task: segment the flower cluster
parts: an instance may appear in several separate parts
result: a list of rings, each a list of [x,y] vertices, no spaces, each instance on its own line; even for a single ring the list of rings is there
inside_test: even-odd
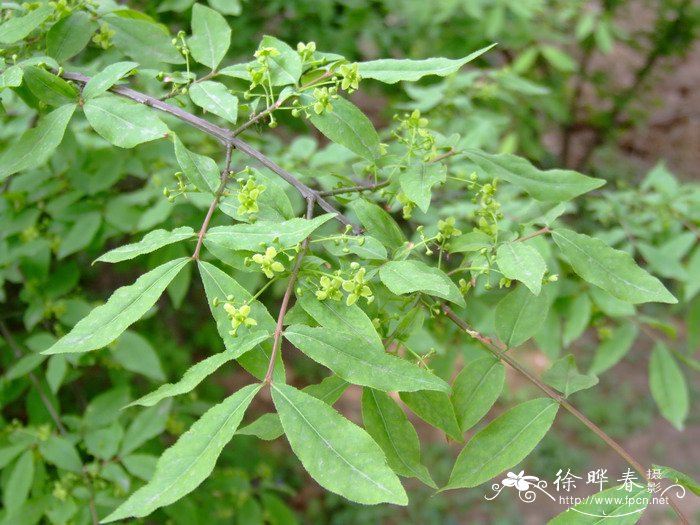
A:
[[[313,56],[316,50],[316,43],[312,41],[305,44],[306,43],[299,42],[297,45],[297,51],[301,59],[305,62],[313,60]]]
[[[446,241],[452,237],[458,236],[462,234],[461,230],[457,229],[455,226],[455,217],[449,217],[443,220],[439,220],[437,224],[438,228],[437,241],[442,242]]]
[[[395,114],[394,119],[398,121],[399,125],[391,134],[399,143],[407,146],[410,154],[422,154],[424,162],[430,160],[434,155],[436,139],[427,127],[429,123],[428,118],[422,117],[420,111],[417,109],[410,114],[404,114],[402,117]]]
[[[240,205],[237,210],[238,214],[243,215],[248,214],[252,215],[259,211],[258,198],[266,189],[264,185],[257,184],[254,176],[250,176],[244,183],[244,179],[239,179],[240,187],[237,196],[238,201]]]
[[[492,236],[496,234],[498,230],[498,221],[502,219],[503,215],[500,209],[501,205],[495,198],[499,180],[495,177],[491,182],[482,185],[478,183],[478,176],[475,172],[470,175],[470,181],[466,187],[470,190],[477,190],[472,200],[473,203],[478,203],[479,207],[475,212],[478,219],[478,228],[485,233]]]
[[[249,304],[245,303],[238,307],[233,306],[234,297],[230,294],[223,303],[218,298],[214,298],[213,303],[214,307],[216,307],[221,303],[231,322],[231,329],[228,333],[235,337],[238,330],[241,326],[245,327],[256,326],[258,321],[250,317],[251,308]]]
[[[324,276],[320,278],[319,287],[315,293],[317,299],[322,301],[327,299],[336,300],[342,300],[343,296],[341,289],[347,293],[346,304],[350,306],[358,301],[360,297],[366,298],[367,304],[373,303],[374,297],[373,293],[366,280],[366,269],[361,267],[358,262],[353,262],[350,266],[353,271],[347,280],[341,277],[341,271],[336,272],[334,276]]]
[[[276,271],[277,273],[282,272],[286,269],[283,264],[275,260],[278,253],[274,247],[268,247],[263,254],[258,253],[252,256],[252,261],[259,265],[264,274],[269,278],[273,278]]]
[[[280,51],[273,47],[262,47],[255,52],[254,55],[256,63],[252,65],[248,65],[247,68],[251,78],[250,90],[263,83],[270,70],[269,63],[269,59],[280,55]]]
[[[110,28],[110,26],[106,23],[102,23],[98,31],[94,34],[91,41],[101,48],[105,50],[109,49],[112,45],[112,39],[116,32]]]

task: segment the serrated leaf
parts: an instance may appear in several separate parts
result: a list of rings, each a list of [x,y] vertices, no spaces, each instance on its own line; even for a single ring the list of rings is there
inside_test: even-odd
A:
[[[439,76],[443,77],[454,73],[467,63],[475,59],[495,46],[497,44],[493,44],[476,51],[461,59],[431,58],[422,60],[396,59],[383,59],[358,63],[359,74],[364,78],[371,78],[389,84],[393,84],[400,81],[414,82],[425,76]]]
[[[63,62],[76,55],[82,51],[90,41],[93,29],[93,25],[88,14],[82,11],[76,11],[67,17],[63,18],[51,27],[46,36],[47,54],[55,59],[59,62]]]
[[[44,117],[36,127],[25,132],[19,140],[4,151],[0,158],[0,181],[17,172],[37,167],[43,164],[53,153],[62,140],[67,126],[74,112],[76,105],[70,104],[56,109]]]
[[[270,246],[274,241],[285,247],[293,246],[302,241],[323,224],[333,218],[335,214],[324,214],[309,220],[300,218],[296,218],[281,222],[273,221],[258,221],[253,224],[238,224],[231,226],[219,226],[210,228],[205,237],[207,241],[231,250],[243,250],[256,252],[264,251],[260,243]]]
[[[155,66],[162,62],[170,64],[185,64],[185,59],[171,42],[172,37],[163,26],[152,21],[124,16],[119,16],[119,11],[103,16],[103,20],[116,32],[113,38],[114,46],[136,61],[146,66]]]
[[[357,215],[362,225],[367,231],[371,235],[376,238],[390,248],[395,249],[401,247],[406,240],[405,236],[398,225],[389,214],[378,206],[363,199],[358,199],[353,204],[353,209]]]
[[[400,398],[409,408],[416,415],[432,426],[443,431],[450,437],[458,441],[462,441],[463,439],[453,406],[448,395],[444,392],[430,391],[420,391],[416,392],[404,392],[400,393]]]
[[[592,374],[581,374],[578,370],[574,356],[570,354],[559,359],[553,363],[549,369],[542,374],[543,381],[556,389],[566,397],[578,391],[590,388],[598,383],[598,379],[596,375]]]
[[[682,431],[689,411],[689,393],[685,377],[669,350],[663,343],[657,342],[652,353],[649,364],[649,384],[651,393],[662,415],[680,431]]]
[[[120,79],[133,70],[138,67],[138,63],[125,61],[111,64],[93,76],[87,83],[83,89],[82,95],[85,100],[98,96],[105,92],[115,85]]]
[[[594,238],[565,229],[558,229],[551,232],[553,239],[562,252],[566,256],[574,271],[586,281],[602,288],[617,298],[635,304],[647,302],[677,303],[677,299],[668,291],[660,281],[638,266],[629,254],[612,248],[599,239]]]
[[[362,398],[362,416],[365,429],[384,451],[389,465],[398,475],[409,477],[414,477],[433,488],[437,488],[427,469],[420,461],[420,444],[418,436],[413,426],[408,420],[402,409],[385,393],[365,387]]]
[[[50,354],[87,352],[101,348],[112,342],[132,324],[142,317],[154,304],[171,281],[191,259],[187,257],[168,262],[152,270],[138,278],[134,284],[122,287],[115,291],[105,304],[95,308],[83,319],[75,325],[71,331],[43,353]]]
[[[545,294],[533,295],[526,287],[521,285],[504,297],[497,305],[495,311],[495,328],[498,338],[506,344],[509,348],[518,346],[534,336],[539,330],[545,320],[549,306],[549,302]]]
[[[281,86],[297,83],[302,73],[302,63],[299,54],[286,43],[276,38],[267,35],[262,38],[259,49],[270,47],[277,49],[281,54],[269,57],[269,62],[271,82],[273,86]]]
[[[24,81],[31,92],[40,100],[50,106],[56,107],[76,103],[78,99],[78,92],[69,84],[61,78],[49,72],[42,68],[31,66],[24,69]]]
[[[409,391],[428,390],[449,391],[449,385],[433,374],[401,358],[384,353],[368,352],[361,338],[350,332],[342,332],[330,331],[323,327],[313,328],[302,325],[294,325],[287,328],[284,333],[285,337],[300,350],[312,359],[327,367],[348,382],[386,391]]]
[[[224,364],[242,355],[270,337],[268,332],[256,331],[237,338],[236,346],[202,360],[189,368],[178,382],[164,384],[154,391],[132,402],[128,406],[138,405],[147,407],[151,407],[164,399],[184,394],[190,392],[206,378],[213,373]]]
[[[646,483],[642,484],[638,483],[629,492],[624,485],[610,488],[586,498],[580,503],[568,509],[548,522],[548,525],[595,525],[607,523],[613,523],[617,525],[633,525],[639,521],[652,496]]]
[[[498,398],[503,388],[505,377],[505,369],[501,362],[493,357],[485,357],[470,362],[458,375],[453,382],[451,400],[462,432],[469,430],[485,416]]]
[[[152,252],[164,246],[179,242],[196,236],[196,232],[191,227],[183,226],[170,231],[160,229],[154,230],[145,235],[141,241],[116,248],[102,255],[93,262],[101,262],[114,263],[132,259],[140,255],[147,254]]]
[[[553,422],[559,407],[557,402],[548,398],[539,398],[517,405],[499,416],[477,433],[473,437],[460,453],[455,464],[447,486],[443,490],[459,488],[473,487],[485,482],[507,469],[516,465],[530,453],[547,433]]]
[[[632,323],[624,323],[613,331],[610,337],[604,340],[597,349],[590,367],[590,372],[599,375],[619,362],[626,354],[630,349],[638,334],[638,328]]]
[[[548,202],[558,202],[565,201],[598,188],[605,184],[604,180],[586,176],[575,171],[556,169],[543,171],[538,169],[525,159],[509,154],[490,155],[476,149],[468,149],[464,153],[491,177],[497,177],[517,186],[525,191],[537,200]]]
[[[690,490],[696,495],[700,496],[700,483],[686,474],[670,467],[658,465],[652,465],[652,469],[657,469],[661,471],[660,474],[662,478],[670,480]]]
[[[229,48],[231,39],[231,29],[223,16],[211,8],[196,3],[192,10],[192,18],[191,22],[193,35],[188,41],[192,56],[196,61],[215,70],[221,62]]]
[[[197,154],[187,149],[177,135],[173,135],[174,148],[177,161],[188,180],[201,192],[208,193],[215,193],[220,185],[221,177],[218,166],[214,160],[206,156]]]
[[[152,110],[141,104],[131,102],[121,97],[106,94],[86,101],[83,107],[87,120],[96,132],[113,145],[123,148],[132,148],[142,143],[163,138],[169,133],[169,129]]]
[[[384,353],[385,349],[380,336],[366,313],[356,304],[348,306],[344,302],[331,300],[319,301],[313,294],[312,289],[308,288],[297,299],[297,303],[319,324],[331,332],[351,332],[363,341],[365,349],[377,353]]]
[[[249,404],[263,385],[254,383],[243,388],[210,409],[181,436],[176,443],[165,451],[158,461],[153,478],[101,522],[106,523],[130,517],[145,517],[158,508],[171,504],[192,491],[208,477],[224,447],[232,438]]]
[[[520,281],[527,286],[534,295],[539,295],[542,284],[542,279],[546,270],[546,263],[538,251],[533,247],[521,242],[510,242],[502,244],[498,249],[497,254],[496,261],[501,272],[507,278]]]
[[[325,403],[288,385],[271,383],[272,396],[286,435],[293,451],[309,474],[323,487],[352,501],[364,504],[392,503],[406,506],[408,499],[398,478],[386,463],[386,459],[379,445],[362,429],[345,418]]]
[[[309,118],[312,124],[324,135],[332,141],[345,147],[359,156],[369,161],[376,160],[380,156],[379,138],[374,126],[365,114],[353,104],[344,98],[339,98],[332,101],[332,111],[325,111],[319,115],[312,111]]]
[[[402,191],[425,213],[428,209],[431,201],[432,191],[432,187],[436,184],[443,183],[446,179],[446,168],[443,164],[437,163],[418,163],[407,168],[406,172],[399,175],[399,180]]]
[[[194,84],[189,88],[189,95],[192,101],[198,106],[205,110],[226,120],[231,123],[235,124],[237,120],[238,110],[238,98],[231,94],[223,84],[211,81],[207,81]]]
[[[420,261],[412,260],[390,261],[381,266],[379,272],[380,279],[391,292],[398,295],[421,292],[448,300],[461,306],[465,305],[464,299],[458,288],[445,273]]]
[[[18,16],[14,17],[0,25],[0,44],[12,44],[21,40],[27,36],[40,25],[54,12],[54,8],[48,5],[41,5],[36,9],[23,16]]]

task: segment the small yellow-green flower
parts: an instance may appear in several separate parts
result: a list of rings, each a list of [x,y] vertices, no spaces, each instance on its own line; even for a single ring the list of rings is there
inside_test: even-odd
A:
[[[358,70],[358,63],[352,64],[344,64],[340,66],[339,70],[338,70],[342,78],[341,85],[342,89],[351,93],[359,88],[359,83],[362,78]]]
[[[229,302],[223,304],[223,308],[227,313],[231,321],[232,328],[229,332],[230,335],[235,336],[240,326],[257,326],[257,321],[249,316],[251,309],[248,304],[244,304],[238,308],[235,307]]]
[[[438,243],[448,239],[452,237],[456,237],[462,233],[459,229],[455,228],[455,217],[449,217],[444,220],[438,220],[438,233],[437,237]]]
[[[315,292],[316,298],[322,301],[326,299],[337,300],[341,300],[343,296],[342,292],[340,290],[343,280],[338,277],[332,279],[327,276],[322,276],[320,280],[320,289]]]
[[[366,283],[365,278],[366,271],[365,268],[359,268],[356,272],[352,279],[343,282],[342,287],[349,294],[346,299],[346,303],[349,307],[356,302],[360,297],[364,297],[369,305],[374,299],[373,293],[370,288]],[[357,263],[353,263],[355,266]]]
[[[330,112],[332,111],[331,94],[326,86],[322,88],[314,88],[313,95],[316,101],[313,107],[315,112],[319,115],[325,111]]]
[[[285,269],[282,263],[274,260],[277,254],[277,250],[273,247],[268,247],[264,254],[253,254],[252,259],[255,263],[260,265],[263,272],[268,278],[274,277],[274,272],[283,272]]]

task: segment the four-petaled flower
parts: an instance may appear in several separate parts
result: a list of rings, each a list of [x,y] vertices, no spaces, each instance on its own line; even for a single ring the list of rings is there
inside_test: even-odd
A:
[[[525,476],[524,471],[520,471],[517,475],[512,472],[507,472],[507,477],[502,480],[502,485],[508,487],[514,487],[520,492],[524,491],[529,489],[531,484],[534,482],[540,481],[538,477],[532,476]]]

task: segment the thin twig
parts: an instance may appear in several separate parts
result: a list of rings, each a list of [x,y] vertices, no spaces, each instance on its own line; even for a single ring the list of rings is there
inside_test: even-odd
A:
[[[345,225],[350,225],[355,233],[359,233],[359,228],[315,191],[304,184],[296,177],[241,139],[235,136],[231,130],[219,126],[177,107],[145,94],[124,86],[118,85],[111,88],[112,92],[134,101],[170,114],[191,126],[215,138],[226,146],[232,146],[246,155],[254,159],[294,187],[305,199],[312,197],[324,211],[335,214],[335,219]],[[85,84],[90,81],[90,77],[74,72],[64,72],[60,75],[66,79]]]
[[[267,371],[264,380],[265,383],[271,383],[276,359],[281,343],[281,338],[283,329],[284,319],[297,278],[300,271],[302,262],[308,249],[309,243],[309,237],[305,237],[289,278],[288,284],[283,297],[278,316],[273,338],[273,347]],[[315,201],[313,197],[307,197],[307,207],[306,218],[310,220],[313,216],[313,212]]]
[[[547,385],[525,368],[516,360],[506,353],[508,349],[505,345],[485,336],[474,330],[464,321],[447,305],[442,305],[442,310],[451,321],[473,338],[481,342],[493,355],[507,364],[528,380],[549,397],[557,402],[561,406],[586,426],[619,455],[648,482],[650,482],[646,469],[627,451],[600,428],[584,415],[562,396]],[[669,502],[684,525],[688,525],[688,521],[673,499],[669,496]]]
[[[211,219],[221,197],[224,193],[230,172],[230,168],[232,151],[232,147],[227,144],[224,168],[221,173],[220,184],[216,192],[201,226],[199,233],[196,247],[192,256],[192,259],[197,260],[199,259],[200,250]]]
[[[549,227],[545,227],[532,233],[518,238],[511,242],[522,242],[537,236],[548,233],[551,231]]]
[[[331,190],[319,191],[319,195],[324,196],[332,196],[349,193],[360,193],[366,191],[372,191],[388,186],[391,182],[387,180],[376,184],[366,186],[360,185],[351,187],[347,187],[339,188]]]

